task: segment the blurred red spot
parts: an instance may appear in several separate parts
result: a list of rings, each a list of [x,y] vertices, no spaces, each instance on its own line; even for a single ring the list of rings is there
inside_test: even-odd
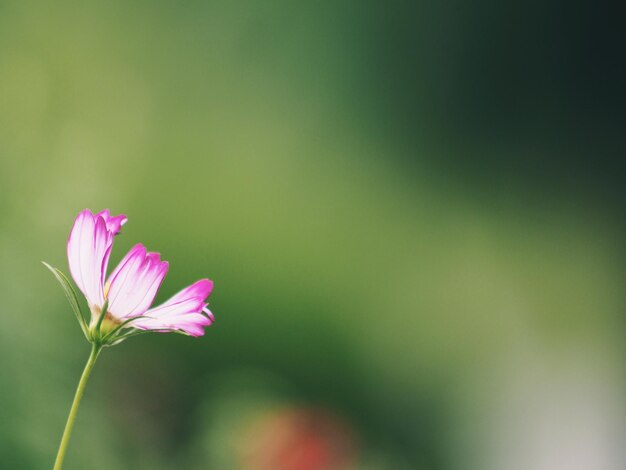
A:
[[[342,420],[324,410],[287,408],[265,415],[250,427],[241,450],[242,469],[267,470],[344,470],[352,467],[355,459],[355,439],[351,428]]]

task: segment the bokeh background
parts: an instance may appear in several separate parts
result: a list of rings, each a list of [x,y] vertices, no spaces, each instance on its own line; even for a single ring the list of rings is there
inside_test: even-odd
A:
[[[113,249],[112,265],[137,241],[162,254],[172,265],[156,301],[161,301],[202,276],[216,281],[210,304],[218,320],[201,339],[156,334],[136,337],[102,354],[85,395],[66,462],[66,469],[244,469],[598,470],[626,468],[624,183],[624,48],[620,14],[589,2],[440,2],[226,2],[111,1],[60,2],[0,1],[0,372],[0,468],[50,469],[88,347],[55,280],[39,262],[44,259],[66,271],[65,243],[75,215],[86,207],[128,214],[129,220]]]

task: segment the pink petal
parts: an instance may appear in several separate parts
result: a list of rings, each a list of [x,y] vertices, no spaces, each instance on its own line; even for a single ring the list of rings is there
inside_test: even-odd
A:
[[[118,264],[111,274],[109,276],[105,286],[105,290],[108,291],[110,287],[112,280],[116,278],[122,269],[131,261],[138,258],[144,258],[146,254],[146,250],[144,246],[139,243],[134,246]],[[125,273],[128,274],[128,272]]]
[[[96,215],[102,217],[107,226],[107,230],[113,233],[113,235],[117,235],[121,231],[121,226],[125,224],[128,220],[126,216],[122,214],[117,216],[111,216],[109,209],[105,209]]]
[[[108,311],[115,317],[121,319],[142,315],[150,306],[168,269],[168,263],[160,260],[160,255],[156,253],[148,253],[143,245],[137,244],[128,253],[112,273],[107,282],[107,297],[109,301]]]
[[[103,301],[103,282],[113,241],[113,232],[109,231],[104,218],[99,215],[94,216],[89,209],[85,209],[77,217],[70,233],[67,244],[68,260],[71,274],[79,288],[83,293],[91,306],[96,305],[102,306]],[[111,219],[118,219],[117,217]]]
[[[215,320],[215,318],[212,312],[205,306],[203,309],[204,314],[208,317],[212,324]]]
[[[207,279],[203,279],[182,290],[163,304],[147,311],[143,317],[133,321],[132,326],[140,329],[169,331],[176,330],[181,330],[193,336],[202,336],[204,332],[204,327],[212,324],[214,320],[213,315],[207,310],[205,301],[213,287],[213,282]]]
[[[174,304],[182,300],[194,298],[204,302],[211,292],[213,288],[213,282],[208,279],[202,279],[185,288],[176,294],[163,304],[162,307],[168,305]]]

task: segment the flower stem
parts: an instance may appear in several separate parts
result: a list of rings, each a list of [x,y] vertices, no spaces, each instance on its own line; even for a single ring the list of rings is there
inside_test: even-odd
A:
[[[90,375],[92,369],[101,350],[101,346],[96,344],[92,344],[92,349],[88,360],[86,364],[78,384],[73,401],[58,450],[54,466],[54,470],[61,470],[64,458],[66,453],[74,423],[81,400],[84,393],[85,387]]]

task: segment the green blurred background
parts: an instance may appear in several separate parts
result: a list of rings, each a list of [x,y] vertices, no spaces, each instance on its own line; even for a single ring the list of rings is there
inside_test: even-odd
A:
[[[217,320],[202,339],[156,334],[137,337],[103,353],[86,392],[66,462],[66,469],[488,469],[617,469],[625,467],[624,294],[623,73],[618,14],[579,2],[359,2],[114,2],[0,2],[0,318],[0,468],[50,469],[88,347],[55,280],[39,262],[45,260],[68,272],[64,245],[76,214],[85,207],[127,214],[130,219],[115,243],[112,265],[137,241],[160,253],[172,266],[157,298],[158,303],[202,276],[216,281],[210,304]]]

